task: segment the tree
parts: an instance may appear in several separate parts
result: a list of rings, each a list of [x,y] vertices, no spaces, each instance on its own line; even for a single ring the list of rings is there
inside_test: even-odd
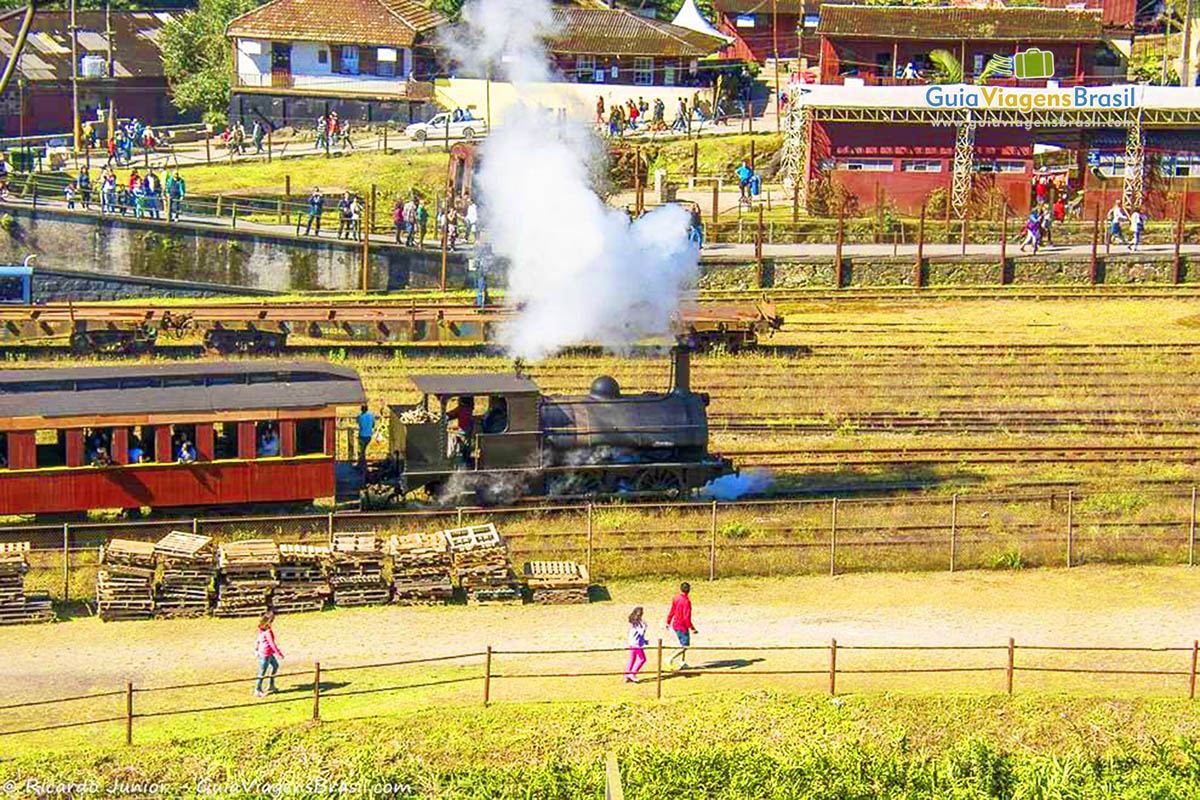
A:
[[[963,69],[957,58],[947,50],[941,49],[935,49],[929,53],[929,59],[936,69],[931,77],[932,82],[938,84],[955,84],[963,82]]]
[[[256,0],[200,0],[197,9],[171,21],[162,28],[159,43],[161,48],[165,74],[168,80],[173,104],[180,110],[199,113],[208,121],[224,121],[230,98],[230,88],[233,68],[231,46],[225,32],[229,21],[257,6]]]
[[[430,5],[432,9],[441,13],[449,19],[454,20],[459,17],[464,0],[431,0]]]

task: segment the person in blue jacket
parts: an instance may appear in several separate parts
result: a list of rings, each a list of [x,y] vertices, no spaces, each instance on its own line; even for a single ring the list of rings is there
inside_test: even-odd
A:
[[[736,170],[742,201],[749,200],[749,192],[750,182],[754,175],[754,170],[750,163],[749,159],[745,159],[742,163]]]

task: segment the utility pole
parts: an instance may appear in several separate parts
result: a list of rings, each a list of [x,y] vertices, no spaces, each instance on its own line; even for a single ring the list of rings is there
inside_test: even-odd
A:
[[[1181,52],[1182,51],[1180,78],[1181,86],[1186,87],[1190,85],[1190,38],[1191,10],[1192,0],[1183,0],[1184,8]]]
[[[79,109],[78,76],[79,65],[77,27],[76,22],[76,0],[70,0],[70,22],[71,50],[72,66],[71,73],[72,95],[73,125],[73,147],[75,154],[81,150],[81,125]]]
[[[114,41],[111,16],[111,6],[109,0],[105,0],[104,5],[106,33],[107,61],[107,68],[106,72],[108,96],[108,109],[106,118],[108,130],[108,140],[115,138],[116,127],[114,102],[112,98],[115,56],[114,55]]]
[[[775,72],[775,87],[777,134],[781,129],[781,104],[780,95],[779,72],[778,24],[777,7],[777,0],[772,0],[772,27],[773,53]]]

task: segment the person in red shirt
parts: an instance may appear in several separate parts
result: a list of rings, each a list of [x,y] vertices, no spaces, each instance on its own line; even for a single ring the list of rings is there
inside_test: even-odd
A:
[[[686,659],[686,652],[690,644],[690,635],[699,631],[692,625],[692,607],[690,599],[690,586],[689,582],[683,582],[680,587],[680,592],[673,600],[666,621],[666,626],[674,632],[680,644],[680,649],[670,657],[670,663],[679,660],[679,669],[685,670],[689,669]]]

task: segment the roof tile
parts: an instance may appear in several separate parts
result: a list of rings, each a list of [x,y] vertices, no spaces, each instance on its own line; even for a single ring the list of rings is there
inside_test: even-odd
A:
[[[1010,7],[984,8],[972,7],[827,5],[821,7],[818,35],[832,37],[872,37],[888,39],[949,39],[1026,41],[1067,40],[1097,40],[1102,38],[1101,12],[1097,10],[1082,10],[1036,7]]]

